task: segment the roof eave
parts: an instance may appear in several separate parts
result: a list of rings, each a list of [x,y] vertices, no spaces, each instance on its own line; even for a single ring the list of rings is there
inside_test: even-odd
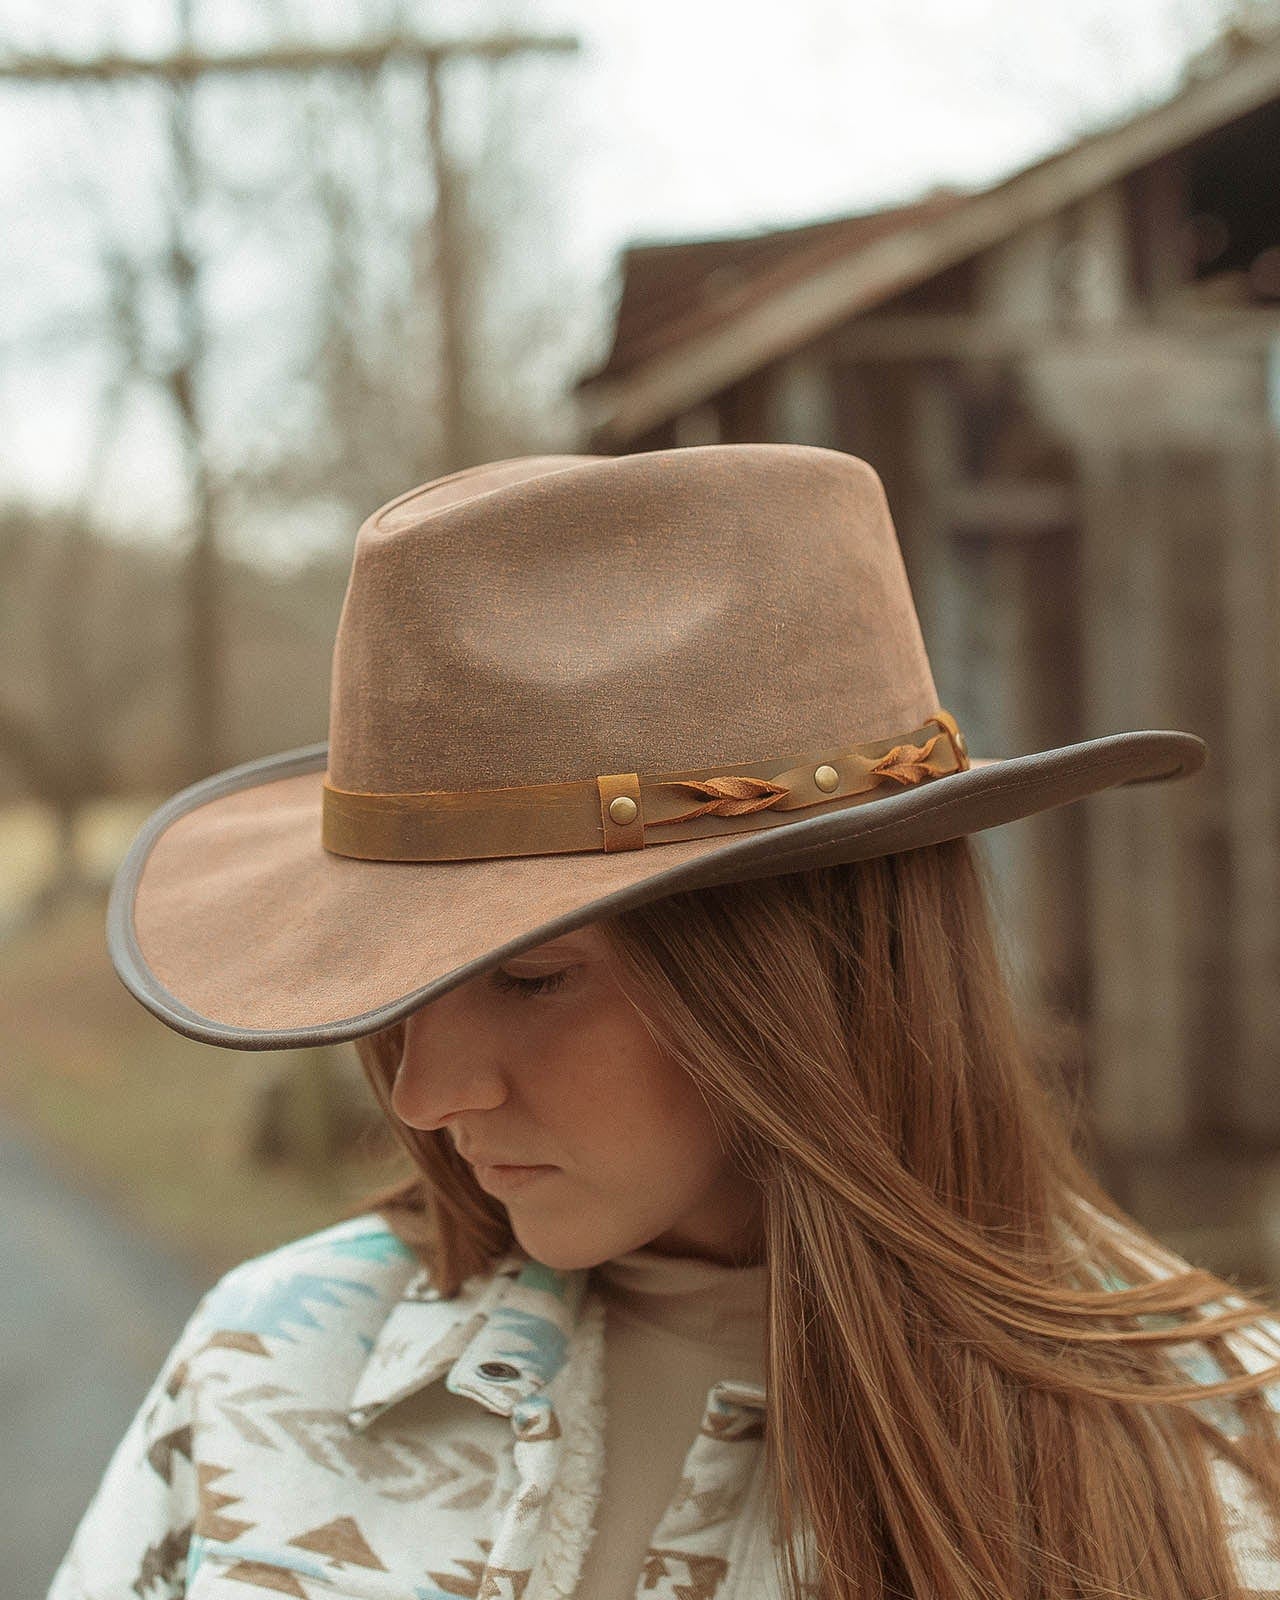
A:
[[[908,226],[784,286],[768,297],[620,375],[588,378],[578,388],[581,422],[597,445],[618,447],[704,401],[715,393],[860,312],[972,256],[1069,203],[1257,108],[1280,93],[1280,40],[1256,47],[1217,76],[1197,81],[1171,99],[1117,127],[1095,135],[976,194],[934,220]]]

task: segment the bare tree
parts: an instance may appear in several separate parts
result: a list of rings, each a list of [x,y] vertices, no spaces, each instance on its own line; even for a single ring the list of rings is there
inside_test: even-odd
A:
[[[399,33],[345,47],[284,45],[227,56],[200,52],[192,0],[175,0],[176,52],[144,61],[107,54],[86,63],[44,57],[0,63],[0,82],[79,86],[157,82],[164,92],[168,180],[166,238],[152,251],[114,247],[115,259],[138,262],[141,277],[161,281],[176,312],[172,333],[136,360],[132,371],[167,395],[176,425],[189,496],[184,668],[187,702],[181,723],[189,748],[187,775],[194,779],[227,763],[222,575],[218,556],[221,514],[231,501],[274,490],[284,498],[306,493],[331,499],[355,495],[367,506],[376,475],[378,497],[416,472],[448,471],[474,444],[467,439],[462,288],[481,275],[455,219],[461,212],[464,181],[447,148],[445,105],[445,62],[473,58],[502,64],[533,52],[572,50],[576,40],[506,32],[434,43]],[[316,452],[314,436],[244,461],[216,464],[210,425],[210,368],[221,330],[211,323],[205,283],[213,263],[197,241],[195,222],[216,195],[216,162],[201,146],[196,100],[206,85],[268,80],[282,91],[277,117],[287,123],[292,99],[319,83],[346,114],[339,131],[348,136],[360,114],[342,102],[341,85],[353,85],[363,103],[377,107],[385,74],[417,72],[425,97],[422,191],[431,201],[424,215],[382,236],[361,232],[360,179],[345,172],[315,131],[304,147],[313,165],[306,177],[327,235],[318,282],[312,264],[300,263],[301,281],[310,279],[317,343],[299,352],[299,362],[316,394],[321,436],[341,442],[335,457]],[[389,250],[413,256],[413,231],[432,230],[434,271],[426,304],[401,301],[399,324],[378,347],[354,334],[370,263]],[[438,332],[434,359],[404,362],[405,344],[421,346],[420,328],[433,317]],[[373,120],[374,142],[396,135],[390,114]]]

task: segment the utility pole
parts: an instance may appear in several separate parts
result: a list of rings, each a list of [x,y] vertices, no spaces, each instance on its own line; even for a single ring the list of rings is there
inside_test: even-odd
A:
[[[464,331],[462,325],[458,184],[456,173],[448,151],[444,127],[444,103],[442,85],[442,60],[432,58],[425,63],[427,101],[426,132],[436,192],[434,219],[434,268],[439,297],[441,350],[440,363],[442,450],[449,471],[471,464],[466,447]]]
[[[178,422],[192,496],[193,536],[186,573],[186,674],[191,777],[198,778],[225,765],[216,488],[209,463],[201,394],[208,339],[201,285],[201,263],[190,236],[189,219],[201,192],[193,110],[196,86],[205,79],[254,76],[303,77],[329,72],[369,79],[391,62],[414,62],[422,68],[427,102],[426,133],[436,192],[434,228],[435,273],[441,323],[441,387],[445,457],[452,467],[465,465],[465,331],[463,327],[459,180],[447,149],[442,81],[444,63],[459,58],[499,61],[536,53],[572,53],[580,47],[576,35],[538,35],[510,31],[433,41],[396,33],[350,45],[283,45],[245,51],[211,54],[196,48],[192,0],[175,0],[178,46],[172,53],[145,58],[107,53],[84,61],[44,55],[11,56],[0,60],[0,84],[77,87],[126,81],[162,82],[170,88],[169,137],[173,193],[167,259],[180,317],[179,347],[162,380]]]
[[[177,304],[179,342],[163,378],[177,417],[191,503],[192,539],[183,576],[186,600],[187,668],[186,676],[188,763],[192,780],[224,765],[221,614],[216,512],[204,421],[203,376],[207,343],[200,261],[191,239],[192,218],[200,200],[201,176],[193,123],[194,78],[184,76],[170,81],[168,113],[171,180],[168,268]],[[193,0],[176,0],[179,48],[188,53],[194,46]]]

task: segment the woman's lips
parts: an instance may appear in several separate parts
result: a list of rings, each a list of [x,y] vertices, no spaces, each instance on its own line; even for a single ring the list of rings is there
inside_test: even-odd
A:
[[[521,1189],[545,1175],[557,1171],[557,1167],[546,1165],[528,1166],[494,1165],[477,1164],[474,1168],[477,1183],[489,1193],[503,1193]]]

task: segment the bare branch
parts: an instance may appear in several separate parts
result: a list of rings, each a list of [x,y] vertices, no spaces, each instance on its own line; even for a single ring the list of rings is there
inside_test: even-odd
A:
[[[194,50],[147,58],[108,54],[79,62],[54,56],[21,55],[0,63],[0,79],[29,83],[109,82],[127,78],[147,78],[176,84],[216,75],[242,75],[250,73],[309,74],[322,70],[368,73],[397,60],[431,64],[459,55],[496,60],[533,51],[568,53],[580,48],[576,36],[499,33],[488,36],[429,42],[406,35],[393,35],[381,40],[345,45],[292,45],[213,55]]]

